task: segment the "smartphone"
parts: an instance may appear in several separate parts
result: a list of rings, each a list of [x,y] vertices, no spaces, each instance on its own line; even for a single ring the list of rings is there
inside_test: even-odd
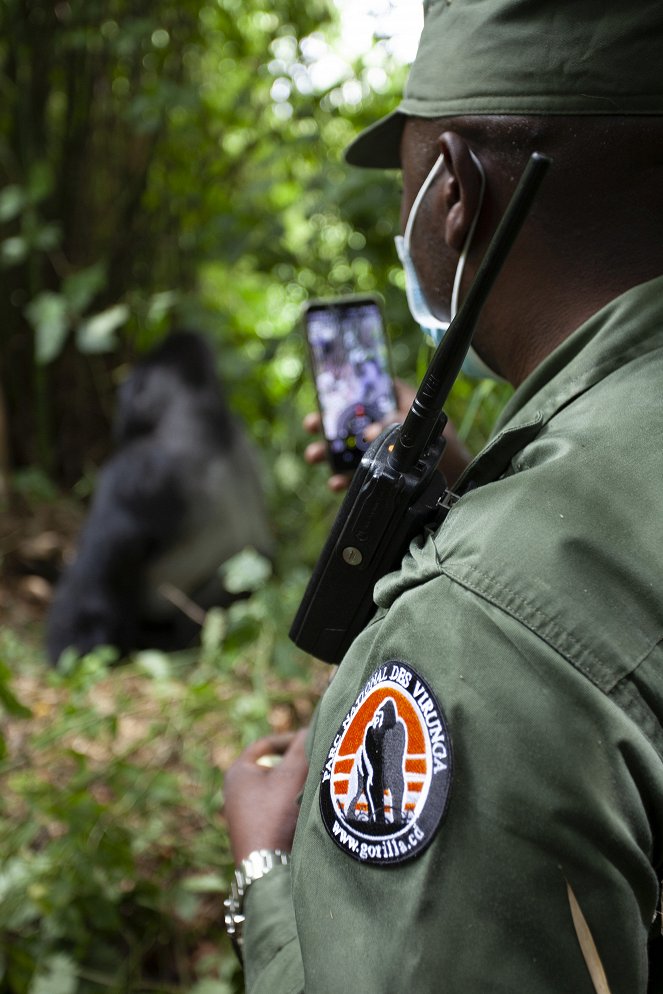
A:
[[[396,409],[396,396],[381,306],[378,297],[367,295],[354,295],[335,299],[311,301],[304,309],[304,324],[324,434],[327,444],[330,464],[334,472],[352,471],[358,466],[369,443],[364,441],[363,432],[368,425],[382,420]]]

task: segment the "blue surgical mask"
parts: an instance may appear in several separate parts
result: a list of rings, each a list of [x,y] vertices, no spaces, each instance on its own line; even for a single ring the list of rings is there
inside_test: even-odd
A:
[[[411,315],[419,325],[424,335],[432,339],[436,347],[441,342],[458,310],[460,287],[467,257],[482,205],[485,188],[485,176],[481,163],[471,151],[472,158],[480,173],[480,190],[477,210],[469,229],[456,267],[448,316],[440,319],[431,311],[420,284],[410,249],[411,237],[415,219],[422,200],[444,164],[444,155],[438,158],[425,180],[412,205],[403,236],[396,236],[395,241],[397,252],[404,269],[406,285],[406,295]],[[496,374],[482,361],[471,345],[462,367],[466,375],[476,378],[498,378]]]

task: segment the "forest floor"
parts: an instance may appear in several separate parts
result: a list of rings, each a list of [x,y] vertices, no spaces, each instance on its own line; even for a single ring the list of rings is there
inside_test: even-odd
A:
[[[243,745],[268,731],[287,732],[306,725],[329,678],[329,667],[303,657],[299,670],[278,670],[269,628],[288,630],[281,618],[270,618],[270,603],[244,601],[246,618],[228,622],[228,634],[217,643],[166,657],[150,652],[119,667],[91,659],[69,673],[51,670],[44,651],[44,625],[57,576],[71,556],[84,513],[81,503],[64,499],[23,505],[18,501],[2,518],[0,553],[0,865],[11,866],[16,917],[0,921],[0,958],[10,956],[8,972],[25,970],[33,979],[13,979],[15,991],[54,990],[49,971],[62,970],[68,975],[66,990],[77,994],[158,992],[234,994],[240,985],[235,961],[220,928],[231,865],[222,815],[223,774]],[[67,937],[66,948],[86,951],[64,955],[58,935]],[[97,910],[92,917],[85,910],[91,902]],[[284,658],[293,655],[286,641]]]
[[[69,694],[66,683],[55,690],[45,652],[45,628],[48,611],[58,577],[74,553],[76,540],[85,514],[83,506],[71,498],[29,505],[18,500],[4,516],[0,541],[0,662],[11,672],[14,692],[33,712],[31,721],[5,719],[2,730],[11,738],[28,739],[52,718],[52,714]],[[224,703],[239,705],[233,721],[226,715],[213,731],[217,737],[215,761],[224,770],[249,734],[249,726],[263,722],[263,731],[286,732],[306,725],[329,679],[329,667],[310,659],[308,672],[288,678],[276,672],[253,673],[255,654],[250,652],[251,662],[240,659],[219,668],[215,691]],[[154,697],[153,673],[132,665],[111,668],[95,693],[109,696],[105,711],[110,711],[119,704],[110,700],[130,694],[136,707],[117,726],[113,752],[122,748],[125,729],[129,738],[142,738],[160,705]],[[187,683],[189,673],[206,651],[194,648],[173,656],[173,677]],[[246,728],[242,719],[241,701],[254,698],[256,681],[261,687],[257,715],[247,714]]]
[[[11,509],[3,513],[0,537],[0,633],[11,638],[12,648],[20,647],[19,658],[26,661],[27,673],[38,678],[46,663],[44,635],[47,615],[57,581],[66,565],[73,557],[77,539],[85,514],[83,504],[68,498],[29,505],[18,498]],[[293,702],[287,717],[282,708],[270,715],[270,727],[279,732],[298,726],[310,716],[313,704],[325,687],[328,676],[328,668],[314,661],[309,680],[284,680],[276,695],[286,701],[292,694]],[[240,692],[243,675],[240,671],[236,691]]]
[[[55,583],[64,565],[72,556],[76,537],[82,523],[84,511],[81,506],[72,500],[64,499],[31,505],[17,497],[9,510],[3,510],[0,538],[0,628],[10,630],[23,642],[40,655],[43,651],[43,626]]]

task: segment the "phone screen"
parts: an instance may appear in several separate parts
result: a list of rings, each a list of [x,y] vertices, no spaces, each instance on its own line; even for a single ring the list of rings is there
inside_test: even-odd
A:
[[[363,431],[369,424],[381,420],[396,408],[395,390],[389,364],[388,349],[380,306],[374,298],[359,297],[330,301],[320,301],[309,304],[305,313],[305,322],[324,433],[328,446],[331,465],[335,472],[354,470],[368,445],[363,438]]]

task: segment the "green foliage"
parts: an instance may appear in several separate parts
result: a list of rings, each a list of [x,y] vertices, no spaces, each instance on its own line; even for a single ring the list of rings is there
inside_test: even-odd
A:
[[[313,401],[297,319],[308,297],[377,289],[384,295],[396,373],[412,380],[422,343],[405,307],[402,273],[391,241],[400,224],[397,176],[350,169],[342,161],[342,150],[362,126],[394,105],[405,74],[379,41],[364,64],[349,64],[324,78],[318,69],[329,53],[343,64],[333,25],[334,7],[326,0],[304,5],[278,0],[266,11],[259,0],[188,0],[175,6],[158,0],[136,6],[135,1],[49,3],[6,0],[0,9],[0,85],[7,96],[0,110],[0,296],[5,310],[0,326],[0,352],[13,358],[13,370],[0,368],[10,418],[14,465],[37,464],[72,484],[87,470],[87,453],[107,426],[113,391],[128,355],[148,347],[173,323],[202,327],[214,341],[235,403],[263,445],[280,456],[298,451],[303,441],[297,425]],[[74,347],[84,354],[74,368],[70,354]]]
[[[20,703],[10,688],[11,672],[4,663],[0,662],[0,706],[5,713],[13,717],[24,718],[30,717],[31,713],[30,710]]]
[[[259,0],[189,0],[174,6],[163,0],[53,3],[7,0],[0,9],[0,84],[6,97],[0,108],[0,298],[5,311],[0,326],[0,354],[12,357],[13,369],[0,368],[12,429],[10,441],[14,466],[36,464],[74,485],[108,420],[112,393],[127,355],[152,345],[172,322],[201,327],[215,340],[225,378],[234,389],[234,400],[264,445],[279,450],[302,442],[292,428],[312,399],[304,371],[304,348],[296,328],[301,305],[310,296],[379,288],[385,298],[397,372],[412,374],[419,342],[406,310],[391,237],[398,228],[398,190],[395,176],[356,173],[342,163],[342,149],[362,125],[392,106],[405,74],[379,42],[366,64],[350,65],[323,79],[317,69],[324,55],[340,56],[333,29],[334,6],[326,0],[304,5],[278,0],[266,11]],[[87,355],[74,366],[70,353],[74,346]]]
[[[30,467],[15,473],[11,481],[14,492],[22,496],[30,503],[54,501],[58,495],[58,491],[49,477],[37,468]]]
[[[221,899],[229,874],[228,844],[220,820],[223,771],[240,746],[270,728],[290,728],[306,721],[324,678],[287,640],[289,626],[339,500],[324,487],[328,469],[304,465],[302,415],[316,406],[298,317],[308,297],[377,290],[383,295],[396,373],[415,383],[430,353],[409,317],[392,239],[400,224],[397,176],[350,170],[341,151],[361,127],[394,105],[405,73],[377,40],[369,58],[323,79],[318,71],[321,55],[337,50],[333,3],[247,0],[67,0],[3,0],[0,10],[0,396],[7,408],[14,495],[30,504],[54,499],[52,478],[87,494],[106,439],[113,395],[128,360],[161,338],[171,323],[201,328],[213,341],[233,405],[262,449],[277,551],[274,575],[257,556],[244,556],[225,567],[230,585],[256,591],[248,600],[206,616],[200,651],[171,657],[148,651],[116,670],[112,649],[48,673],[11,629],[0,631],[0,705],[3,733],[0,770],[0,994],[137,994],[142,991],[233,994],[238,984],[235,962],[221,933]],[[483,444],[507,388],[458,380],[448,410],[473,449]]]
[[[222,903],[232,866],[222,820],[222,772],[241,745],[274,727],[288,728],[308,719],[317,694],[309,662],[300,656],[297,678],[293,680],[294,653],[284,668],[275,649],[277,630],[283,630],[292,605],[288,592],[268,584],[254,597],[208,619],[201,652],[166,656],[155,652],[139,654],[131,665],[109,670],[107,653],[97,652],[58,673],[33,672],[9,681],[10,658],[0,669],[0,707],[6,708],[6,752],[0,760],[0,992],[4,993],[135,994],[145,991],[229,994],[238,989],[237,969],[222,929]]]

